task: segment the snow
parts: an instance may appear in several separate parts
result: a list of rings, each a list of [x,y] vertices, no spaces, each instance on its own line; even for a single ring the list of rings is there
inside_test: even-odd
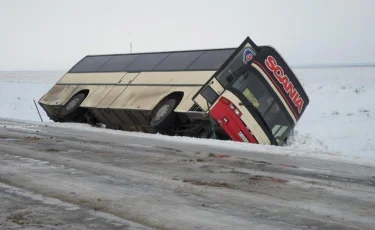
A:
[[[40,119],[33,100],[37,103],[40,98],[63,76],[64,72],[0,72],[0,95],[1,99],[0,106],[0,117],[12,118],[14,119],[27,120],[40,121]],[[49,119],[47,115],[39,107],[43,119],[48,121]]]
[[[160,143],[165,142],[172,142],[186,146],[199,146],[203,149],[207,149],[204,147],[213,147],[217,149],[224,150],[231,152],[231,157],[238,158],[242,158],[248,156],[248,153],[263,153],[287,156],[293,156],[310,157],[327,160],[331,160],[349,163],[353,163],[353,159],[358,164],[370,166],[375,166],[375,158],[366,155],[361,157],[354,155],[342,153],[338,151],[332,151],[328,149],[327,150],[314,146],[312,139],[305,139],[300,137],[300,141],[295,141],[288,146],[284,147],[260,145],[236,142],[234,145],[232,141],[224,141],[209,139],[205,139],[174,136],[166,136],[159,134],[150,134],[138,132],[126,132],[118,130],[114,130],[92,127],[86,124],[64,123],[49,123],[48,126],[77,130],[78,134],[80,130],[84,130],[94,132],[98,132],[102,134],[112,134],[129,138],[134,137],[145,139],[145,143],[152,143],[148,140],[156,140]],[[7,125],[8,128],[29,129],[22,126]],[[153,147],[146,145],[141,146],[145,148],[151,148]],[[241,154],[240,152],[244,152],[246,154]],[[316,142],[320,142],[317,139]]]
[[[375,122],[375,104],[371,102],[375,95],[375,67],[339,67],[335,68],[295,68],[294,71],[304,86],[310,99],[310,103],[298,124],[293,135],[290,139],[287,147],[264,146],[241,143],[235,143],[228,141],[202,140],[193,138],[177,137],[167,137],[160,135],[154,135],[92,128],[86,125],[78,124],[52,124],[42,109],[39,107],[43,120],[49,122],[50,125],[81,129],[85,129],[154,139],[206,145],[242,150],[248,150],[296,156],[303,155],[322,158],[353,159],[360,161],[375,161]],[[40,121],[33,99],[37,102],[62,76],[65,72],[0,72],[0,95],[2,99],[0,106],[0,117],[7,118],[34,121]]]
[[[375,96],[375,67],[357,67],[343,68],[298,69],[294,71],[298,75],[310,98],[310,104],[307,108],[305,113],[296,128],[296,134],[291,144],[294,145],[302,145],[311,148],[318,148],[336,152],[356,157],[375,157],[375,105],[372,101]]]
[[[5,192],[11,195],[15,195],[15,196],[28,198],[56,208],[57,207],[61,207],[68,211],[75,211],[81,209],[81,207],[75,204],[62,201],[58,199],[48,197],[16,187],[11,186],[6,184],[0,183],[0,189],[5,189]],[[108,213],[95,210],[87,210],[91,217],[87,217],[84,221],[88,221],[96,219],[97,217],[103,219],[108,222],[117,227],[126,226],[130,226],[134,229],[150,229],[144,227],[141,225],[131,221],[123,219],[117,216]]]
[[[57,199],[53,198],[45,197],[39,194],[35,194],[31,192],[18,188],[11,186],[6,184],[0,183],[0,188],[6,189],[5,192],[14,195],[26,197],[36,201],[40,201],[44,203],[44,204],[60,206],[65,208],[65,210],[74,211],[74,210],[78,210],[81,208],[78,206],[73,204],[67,203]]]

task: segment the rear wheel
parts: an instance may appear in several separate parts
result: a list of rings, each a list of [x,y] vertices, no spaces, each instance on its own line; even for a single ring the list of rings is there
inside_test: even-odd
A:
[[[63,107],[60,113],[60,117],[64,120],[71,120],[73,121],[79,117],[84,114],[85,110],[79,107],[86,97],[87,96],[83,93],[79,93],[71,98]]]
[[[173,98],[168,98],[164,100],[155,108],[150,124],[153,129],[158,132],[164,132],[170,129],[174,128],[174,124],[176,120],[176,115],[174,111],[175,108],[177,107],[178,103],[177,99]]]

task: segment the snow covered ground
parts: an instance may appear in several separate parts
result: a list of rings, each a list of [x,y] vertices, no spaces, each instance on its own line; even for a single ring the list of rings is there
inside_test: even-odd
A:
[[[63,72],[0,72],[0,95],[1,99],[0,106],[0,117],[4,117],[9,118],[25,120],[40,121],[40,119],[34,104],[33,99],[37,102],[63,75]],[[49,121],[47,116],[42,110],[43,120]]]
[[[304,115],[297,126],[293,137],[290,142],[288,147],[281,148],[258,146],[250,146],[256,151],[266,151],[291,155],[296,154],[307,154],[311,156],[323,157],[352,158],[364,161],[375,161],[375,124],[375,105],[372,101],[375,96],[375,67],[341,67],[339,68],[295,68],[294,70],[305,88],[310,98],[310,103]],[[37,101],[48,91],[50,87],[62,77],[63,72],[0,72],[0,95],[2,99],[0,103],[0,117],[25,120],[40,121],[33,100]],[[177,141],[194,142],[199,141],[189,138],[176,138]],[[43,111],[41,110],[44,121],[51,122]],[[218,141],[211,141],[211,145],[220,145]],[[81,128],[86,126],[78,125],[73,125],[74,128]],[[242,143],[239,148],[247,148]],[[162,139],[166,137],[154,136]],[[228,144],[220,143],[224,146]],[[123,132],[124,135],[130,135]]]
[[[164,137],[160,135],[137,134],[101,129],[84,128],[77,130],[78,126],[64,128],[33,122],[0,120],[0,225],[0,229],[153,229],[198,229],[202,230],[217,229],[357,229],[375,229],[375,167],[370,167],[351,162],[341,162],[337,160],[324,160],[303,156],[296,157],[253,151],[255,145],[236,145],[195,139]],[[280,153],[287,153],[279,148]]]
[[[374,79],[375,68],[328,68],[324,69],[295,69],[308,92],[311,102],[299,124],[290,144],[286,147],[264,146],[233,142],[126,132],[92,127],[82,124],[66,124],[52,123],[41,109],[43,120],[49,124],[40,122],[33,100],[37,101],[62,76],[63,72],[0,72],[0,179],[0,221],[0,225],[8,229],[29,228],[80,229],[216,229],[224,228],[255,229],[372,229],[375,223],[374,196],[375,175],[374,136],[371,132],[374,126],[374,105],[370,102],[375,94]]]
[[[359,67],[357,68],[349,67],[347,68],[326,68],[304,69],[296,69],[295,72],[300,79],[310,98],[310,104],[307,109],[296,128],[296,134],[292,145],[298,145],[311,148],[323,149],[339,153],[350,156],[364,158],[375,158],[375,104],[372,102],[375,97],[375,67]]]

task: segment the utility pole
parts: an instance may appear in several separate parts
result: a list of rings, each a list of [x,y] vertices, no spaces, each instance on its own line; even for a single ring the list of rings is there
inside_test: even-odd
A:
[[[132,43],[130,41],[130,53],[132,53]]]

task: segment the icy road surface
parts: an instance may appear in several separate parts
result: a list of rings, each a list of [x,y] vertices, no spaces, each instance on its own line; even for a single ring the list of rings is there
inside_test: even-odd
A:
[[[147,135],[118,135],[112,133],[66,128],[28,122],[19,122],[8,120],[0,120],[0,229],[17,229],[22,226],[31,229],[231,229],[375,229],[375,166],[359,164],[354,162],[325,159],[310,158],[303,154],[292,156],[239,150],[231,151],[209,145],[163,140]]]

